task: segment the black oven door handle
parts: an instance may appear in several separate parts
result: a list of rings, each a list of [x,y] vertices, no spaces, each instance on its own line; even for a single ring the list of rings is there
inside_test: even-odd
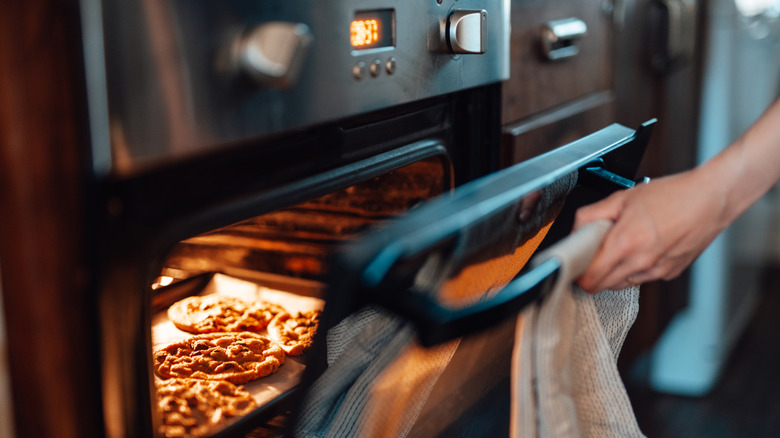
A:
[[[544,297],[551,289],[557,281],[561,263],[553,257],[531,268],[524,271],[499,291],[494,296],[463,308],[453,308],[445,306],[426,294],[409,291],[400,292],[392,288],[384,288],[375,294],[376,303],[390,310],[402,315],[414,325],[421,345],[428,347],[476,332],[492,326],[498,322],[517,314],[529,304]]]
[[[595,190],[606,194],[618,188],[631,186],[655,123],[654,118],[634,130],[614,124],[569,144],[461,186],[449,196],[443,196],[425,203],[402,218],[388,223],[384,229],[369,233],[348,245],[336,254],[326,295],[325,328],[330,327],[363,305],[379,304],[416,323],[422,343],[429,344],[456,337],[498,321],[503,317],[515,313],[544,292],[546,285],[556,277],[557,270],[550,262],[525,271],[495,296],[464,308],[449,308],[436,301],[437,288],[452,258],[462,256],[463,242],[469,243],[468,230],[491,229],[491,218],[500,218],[525,198],[540,190],[545,190],[575,172],[579,175],[592,174],[592,180],[608,181],[603,190]],[[424,263],[430,269],[420,270]]]

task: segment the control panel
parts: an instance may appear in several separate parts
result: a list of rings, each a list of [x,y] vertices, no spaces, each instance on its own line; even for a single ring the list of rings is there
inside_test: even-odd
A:
[[[95,57],[105,56],[107,101],[109,105],[112,157],[123,157],[122,168],[131,169],[217,148],[227,143],[256,138],[505,80],[509,74],[509,0],[420,0],[401,2],[382,0],[331,0],[325,5],[316,0],[246,2],[242,0],[173,0],[162,3],[105,2],[103,17],[104,50]]]

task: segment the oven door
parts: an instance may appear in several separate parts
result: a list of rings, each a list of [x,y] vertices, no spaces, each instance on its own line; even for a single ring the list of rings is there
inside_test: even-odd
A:
[[[193,360],[223,351],[215,347],[195,347],[193,334],[204,332],[170,312],[190,296],[221,295],[247,303],[272,302],[294,314],[323,308],[312,347],[302,355],[289,354],[274,374],[237,384],[236,398],[250,396],[256,404],[238,412],[205,409],[231,418],[214,422],[213,436],[417,436],[506,436],[508,425],[510,360],[514,334],[513,316],[544,293],[559,269],[553,262],[522,272],[526,263],[536,251],[568,234],[574,209],[619,188],[630,187],[654,122],[648,122],[636,131],[616,124],[541,156],[453,188],[453,165],[443,144],[426,139],[274,188],[251,200],[251,215],[243,203],[209,210],[208,216],[186,215],[159,231],[160,241],[148,254],[166,254],[144,277],[151,281],[149,355],[139,355],[152,398],[154,424],[165,424],[163,437],[193,428],[183,422],[189,409],[178,392],[202,391],[177,380],[190,362],[178,371],[166,368],[169,346],[194,351]],[[136,275],[111,275],[114,291],[132,287]],[[105,303],[120,316],[125,306],[115,293]],[[221,366],[230,360],[215,357],[207,362]],[[110,378],[104,384],[111,390],[118,380]],[[120,361],[120,354],[107,354],[107,360]],[[107,390],[107,397],[123,393]]]
[[[571,230],[574,210],[617,189],[631,187],[654,122],[650,120],[635,131],[616,124],[546,154],[476,180],[426,204],[378,232],[368,234],[336,254],[326,292],[326,306],[312,357],[320,362],[309,364],[302,385],[305,395],[290,433],[296,436],[508,436],[510,359],[514,335],[514,316],[527,305],[542,297],[553,283],[559,268],[555,259],[528,270],[523,267],[535,251],[560,239]]]

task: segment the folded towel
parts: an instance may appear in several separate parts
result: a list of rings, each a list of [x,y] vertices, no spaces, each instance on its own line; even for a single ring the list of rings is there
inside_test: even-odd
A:
[[[556,258],[562,263],[559,277],[551,293],[538,305],[529,307],[518,317],[513,357],[511,434],[515,438],[539,437],[643,437],[639,428],[623,383],[617,369],[616,361],[626,335],[634,321],[638,310],[639,287],[634,287],[622,290],[606,291],[594,296],[581,291],[572,281],[583,273],[612,223],[600,221],[587,226],[535,257],[531,263],[539,263],[550,258]]]

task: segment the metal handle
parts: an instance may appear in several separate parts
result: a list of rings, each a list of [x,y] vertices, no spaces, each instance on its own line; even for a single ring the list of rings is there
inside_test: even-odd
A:
[[[550,21],[544,24],[541,29],[541,37],[542,51],[545,57],[551,61],[557,61],[562,60],[576,56],[579,52],[579,41],[587,35],[587,25],[583,20],[576,18],[567,18],[565,19]]]
[[[616,191],[628,189],[633,187],[638,184],[644,184],[649,183],[650,178],[645,176],[636,180],[632,180],[619,175],[605,168],[604,160],[598,159],[594,166],[581,169],[579,173],[578,180],[581,185],[586,186],[601,193],[606,196]]]
[[[665,30],[664,35],[661,35],[660,49],[653,53],[651,61],[653,68],[659,71],[666,71],[672,66],[690,58],[693,53],[695,44],[695,15],[694,6],[688,0],[656,0],[655,7],[660,8],[663,15],[666,19],[666,23],[659,23],[658,26]]]

